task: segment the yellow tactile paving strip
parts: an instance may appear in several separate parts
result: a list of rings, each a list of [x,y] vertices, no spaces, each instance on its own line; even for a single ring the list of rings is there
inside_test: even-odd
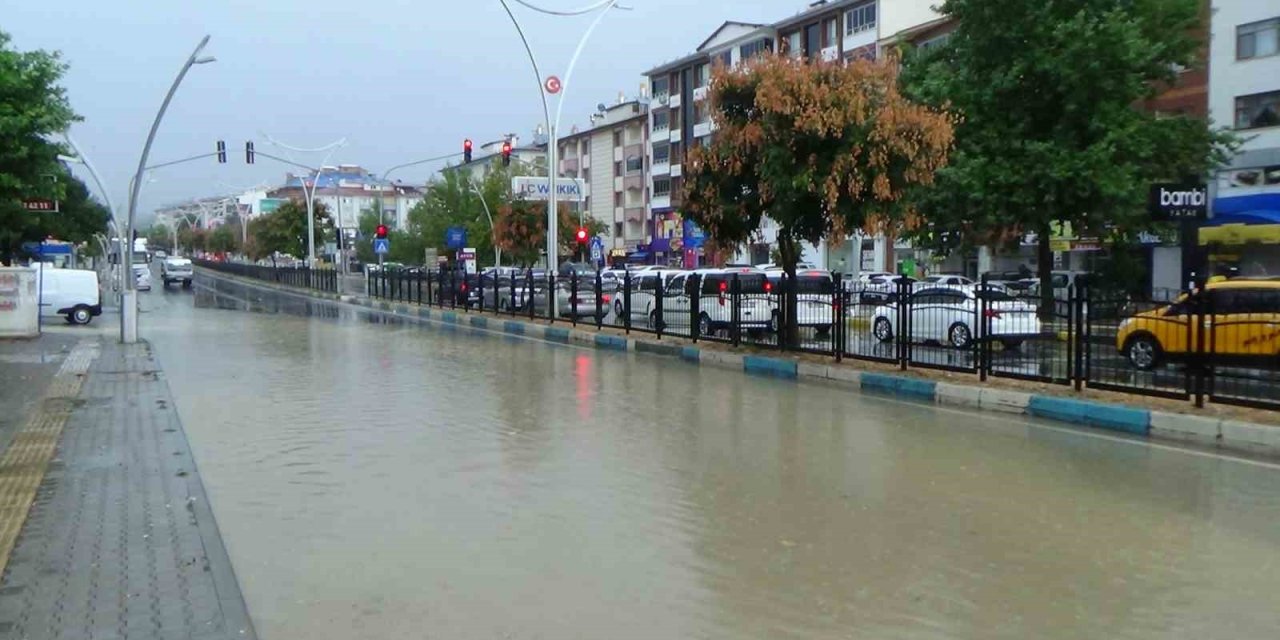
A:
[[[62,430],[73,410],[85,375],[98,350],[96,341],[86,340],[80,342],[69,354],[48,387],[40,405],[17,432],[8,448],[0,459],[0,575],[4,571],[14,546],[46,471],[49,461],[53,458]]]

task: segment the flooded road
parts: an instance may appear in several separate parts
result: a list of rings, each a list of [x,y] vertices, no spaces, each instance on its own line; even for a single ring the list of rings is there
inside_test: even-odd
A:
[[[354,309],[220,283],[216,295],[202,276],[195,292],[158,289],[142,296],[142,333],[152,341],[172,387],[192,448],[258,632],[264,638],[646,638],[1262,638],[1280,629],[1280,468],[1100,437],[1014,419],[891,400],[824,386],[757,378],[646,355],[609,353],[475,333],[468,328],[389,322]]]

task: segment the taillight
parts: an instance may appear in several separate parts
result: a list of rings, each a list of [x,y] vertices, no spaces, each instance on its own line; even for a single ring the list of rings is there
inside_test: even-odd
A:
[[[605,303],[609,303],[611,300],[611,296],[608,294],[604,294],[600,297],[602,297],[602,301]]]
[[[997,319],[1001,317],[1001,313],[997,310],[988,308],[984,312],[984,318]]]
[[[461,286],[461,290],[462,292],[466,292],[468,289],[467,285],[466,283],[462,283]]]
[[[770,293],[772,289],[772,286],[770,282],[766,281],[764,284],[764,290],[766,293]]]
[[[719,284],[719,292],[722,294],[726,292],[727,290],[727,282],[723,281],[722,280]]]

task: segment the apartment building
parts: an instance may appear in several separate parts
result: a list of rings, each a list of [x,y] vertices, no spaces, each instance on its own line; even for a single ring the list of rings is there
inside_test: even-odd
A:
[[[618,101],[612,105],[600,104],[596,113],[591,115],[589,127],[581,131],[576,127],[558,141],[559,176],[582,179],[586,185],[582,210],[605,225],[604,237],[608,258],[613,261],[625,260],[628,254],[636,253],[647,241],[647,209],[649,189],[645,179],[648,162],[646,151],[648,136],[648,101],[644,96],[629,100],[620,95]]]
[[[364,210],[375,209],[380,205],[387,224],[402,228],[406,225],[409,210],[423,198],[421,190],[415,187],[381,179],[358,165],[322,166],[317,176],[307,175],[303,176],[288,174],[284,185],[268,192],[268,197],[273,200],[304,199],[314,181],[314,201],[324,204],[336,226],[341,229],[352,230],[358,228],[359,217]],[[309,185],[304,189],[303,180]]]
[[[1212,184],[1212,219],[1199,230],[1199,243],[1207,247],[1210,264],[1216,272],[1235,268],[1243,275],[1280,275],[1280,185],[1280,4],[1253,0],[1212,0],[1210,30],[1209,115],[1214,125],[1232,128],[1244,141],[1238,153]]]

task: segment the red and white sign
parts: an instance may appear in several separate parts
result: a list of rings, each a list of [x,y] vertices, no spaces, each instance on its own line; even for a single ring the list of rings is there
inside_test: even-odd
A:
[[[547,78],[544,84],[544,87],[549,94],[557,94],[562,88],[561,80],[556,76],[552,75]]]
[[[57,201],[42,199],[27,199],[22,202],[24,209],[29,211],[44,212],[60,212]]]

